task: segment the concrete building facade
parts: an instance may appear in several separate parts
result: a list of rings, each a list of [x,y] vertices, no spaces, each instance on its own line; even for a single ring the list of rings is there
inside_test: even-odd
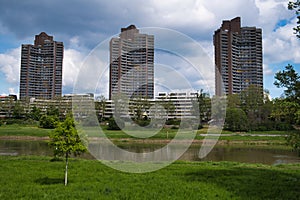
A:
[[[172,108],[168,111],[165,107],[163,114],[164,114],[163,118],[170,119],[196,119],[195,113],[193,102],[196,101],[196,92],[174,92],[168,93],[164,92],[160,92],[154,99],[142,99],[148,102],[148,106],[153,108],[155,111],[155,105],[163,106],[167,104],[172,104]],[[128,103],[128,106],[121,106],[126,109],[121,111],[121,117],[125,118],[129,118],[134,117],[134,113],[128,108],[135,105],[137,99],[131,99],[131,101],[124,103]],[[114,113],[116,108],[114,100],[107,100],[105,108],[104,117],[107,118],[112,117]],[[149,118],[153,118],[151,113],[151,109],[145,109],[142,113],[146,113]],[[161,108],[158,108],[158,113]]]
[[[62,77],[63,59],[64,47],[62,42],[58,42],[53,40],[53,36],[50,36],[43,32],[35,36],[34,44],[23,44],[21,48],[21,59],[20,82],[20,99],[24,100],[32,98],[45,99],[53,99],[56,97],[61,97],[62,93]]]
[[[119,37],[111,39],[110,44],[110,64],[109,87],[109,99],[112,99],[113,95],[121,94],[125,95],[129,98],[134,97],[148,98],[150,99],[154,97],[154,36],[146,34],[141,34],[137,28],[133,25],[131,25],[126,28],[122,28]]]
[[[215,31],[214,36],[215,60],[215,94],[219,96],[226,94],[230,94],[239,93],[244,90],[250,85],[255,85],[258,87],[263,89],[263,66],[262,43],[262,31],[260,28],[252,27],[241,27],[241,20],[239,16],[233,19],[224,21],[219,29]]]

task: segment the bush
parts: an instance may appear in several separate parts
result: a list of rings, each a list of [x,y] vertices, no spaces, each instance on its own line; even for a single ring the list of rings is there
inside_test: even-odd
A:
[[[140,126],[144,127],[150,124],[151,120],[145,120],[141,119],[143,120],[137,120],[134,122]]]
[[[256,126],[251,126],[251,131],[271,131],[275,130],[280,131],[287,131],[294,130],[294,128],[291,124],[284,122],[280,122],[269,121],[262,123],[254,125]]]
[[[42,128],[51,129],[55,128],[57,123],[59,120],[57,116],[53,116],[43,115],[40,119],[40,127]]]
[[[7,118],[9,119],[5,119],[4,123],[5,121],[5,124],[9,125],[16,124],[22,124],[22,122],[23,120],[11,118]]]
[[[201,124],[198,125],[198,130],[202,129],[203,127],[203,125]]]
[[[119,122],[119,125],[117,124],[114,118],[110,118],[108,121],[108,126],[107,130],[120,130],[124,128],[125,126],[124,122],[122,121],[123,122]]]
[[[265,131],[272,130],[274,129],[269,129],[265,126],[264,125],[260,125],[253,131]]]
[[[297,151],[297,152],[300,157],[300,131],[297,131],[292,133],[288,136],[287,140],[288,144],[292,146],[295,151]]]
[[[182,120],[174,119],[169,119],[166,121],[166,125],[180,125],[181,121]]]
[[[251,130],[254,131],[267,131],[276,130],[275,123],[272,121],[268,121],[258,124],[257,125],[252,127],[251,125]]]
[[[291,124],[282,122],[278,123],[277,122],[275,129],[279,131],[285,131],[294,130],[294,128]]]
[[[248,119],[245,112],[242,109],[238,108],[228,108],[226,112],[225,129],[232,131],[248,131],[249,126],[248,125]]]

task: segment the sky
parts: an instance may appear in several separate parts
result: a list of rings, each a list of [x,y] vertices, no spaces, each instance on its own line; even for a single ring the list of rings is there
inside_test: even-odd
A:
[[[135,0],[116,0],[112,1],[98,0],[38,0],[28,0],[24,1],[14,0],[0,0],[0,95],[19,94],[20,52],[21,44],[33,44],[34,36],[42,32],[54,36],[54,40],[64,42],[63,87],[63,94],[76,93],[78,85],[85,86],[86,90],[77,90],[81,92],[91,92],[108,96],[108,81],[107,60],[108,42],[110,38],[119,34],[121,28],[133,24],[143,32],[149,31],[155,35],[155,48],[159,47],[155,54],[155,92],[188,89],[199,90],[203,88],[213,95],[214,81],[214,72],[213,67],[208,67],[203,64],[209,59],[210,66],[214,59],[213,40],[214,31],[220,27],[223,20],[229,20],[240,15],[242,26],[255,26],[263,30],[263,50],[264,88],[270,91],[271,98],[280,97],[284,89],[274,87],[274,74],[289,64],[293,65],[297,72],[300,73],[300,40],[296,38],[293,29],[296,25],[297,20],[294,12],[287,9],[288,0],[232,0],[228,1],[212,0],[149,0],[145,1]],[[163,39],[164,34],[171,37],[163,44],[159,44]],[[204,60],[199,61],[199,56],[206,54]],[[86,68],[90,70],[89,76],[86,72]]]

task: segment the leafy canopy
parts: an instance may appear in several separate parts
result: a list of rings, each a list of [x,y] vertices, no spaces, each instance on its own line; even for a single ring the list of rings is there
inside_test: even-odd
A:
[[[288,9],[291,10],[295,10],[295,13],[298,20],[297,23],[298,25],[292,29],[296,30],[295,31],[296,36],[299,38],[300,38],[300,0],[295,0],[297,1],[290,1],[288,4]]]
[[[298,73],[295,70],[292,65],[288,64],[285,68],[285,70],[280,71],[275,74],[275,78],[276,80],[274,83],[275,86],[280,87],[285,87],[284,93],[287,98],[293,101],[300,103],[300,77]]]
[[[50,133],[50,139],[51,139],[49,143],[50,146],[54,147],[54,155],[57,156],[67,156],[73,153],[75,156],[87,151],[87,141],[85,137],[80,137],[76,128],[75,129],[75,124],[74,119],[70,116],[68,116],[65,120],[64,122],[59,122],[53,132]]]

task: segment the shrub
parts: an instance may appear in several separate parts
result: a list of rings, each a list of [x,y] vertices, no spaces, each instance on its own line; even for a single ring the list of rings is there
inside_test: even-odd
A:
[[[25,122],[25,120],[23,119],[9,118],[8,118],[4,120],[5,124],[9,125],[16,124],[27,124],[23,122]]]
[[[225,127],[227,130],[234,131],[248,131],[248,120],[246,114],[242,109],[238,108],[229,108],[228,110],[227,108],[226,114]]]
[[[203,127],[203,125],[201,124],[198,125],[198,130],[202,129]]]
[[[264,125],[258,125],[258,126],[255,131],[267,131],[271,129],[269,129],[265,126]],[[272,130],[272,129],[271,130]]]
[[[135,123],[136,123],[140,126],[144,127],[150,124],[151,120],[145,120],[141,119],[143,120],[136,120]]]
[[[276,126],[276,130],[281,131],[283,131],[294,130],[294,129],[292,125],[288,123],[280,122],[281,123],[277,123]]]
[[[59,120],[57,116],[53,116],[43,115],[40,119],[40,127],[43,128],[51,129],[55,128],[57,123]]]
[[[181,121],[182,120],[176,119],[169,119],[166,121],[166,125],[180,125]]]
[[[107,130],[119,130],[123,129],[125,125],[123,121],[118,122],[118,125],[116,122],[114,118],[110,118],[108,121],[108,126]]]
[[[297,151],[297,152],[300,157],[300,131],[296,131],[292,133],[288,136],[287,140],[288,144],[292,146],[295,151]]]

